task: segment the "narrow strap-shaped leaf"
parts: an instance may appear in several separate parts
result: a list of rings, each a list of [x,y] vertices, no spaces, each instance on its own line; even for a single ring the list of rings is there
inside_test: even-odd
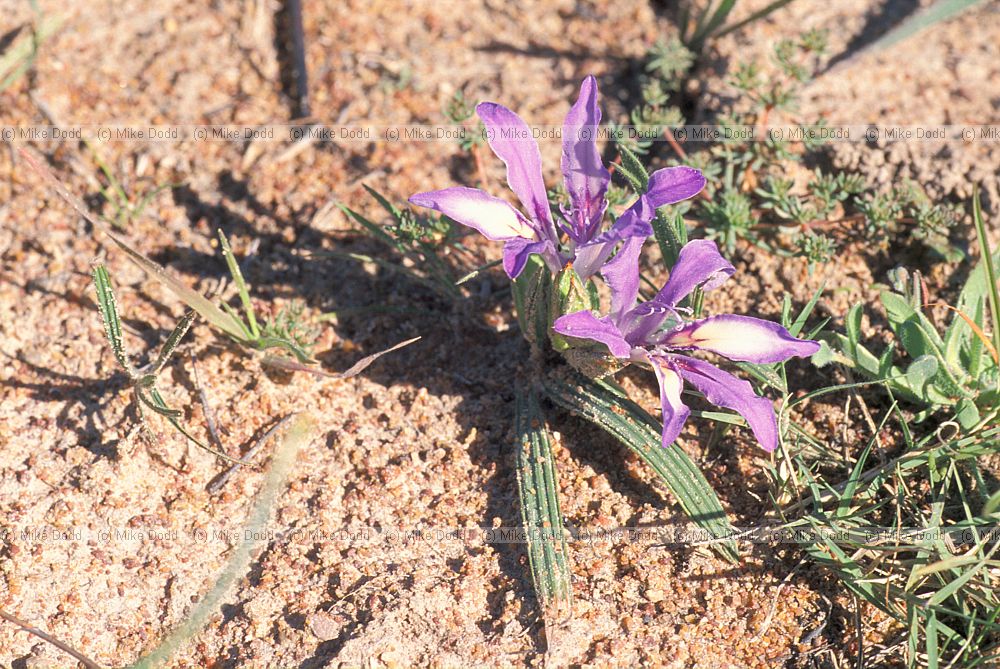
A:
[[[98,265],[93,271],[93,278],[98,304],[107,338],[119,363],[130,376],[134,376],[134,372],[125,350],[120,319],[117,309],[116,301],[107,270],[104,265]]]
[[[994,348],[1000,352],[1000,287],[998,287],[998,273],[990,246],[983,217],[978,187],[976,187],[973,198],[973,217],[978,239],[981,249],[984,271],[986,275],[987,293],[990,303],[993,328]]]
[[[225,461],[235,464],[249,465],[250,463],[229,456],[203,443],[191,434],[178,419],[180,411],[167,406],[163,397],[155,387],[150,387],[148,399],[138,386],[135,391],[140,400],[157,413],[163,416],[172,426],[192,443],[198,447]]]
[[[526,536],[526,544],[535,591],[545,611],[547,620],[553,622],[567,618],[571,608],[572,590],[568,551],[558,496],[558,486],[551,444],[535,389],[521,389],[517,392],[515,417],[518,440],[516,447],[516,466],[522,521]]]
[[[725,35],[735,31],[749,24],[766,17],[766,16],[792,2],[792,0],[775,0],[743,19],[725,26],[715,32],[714,38],[718,39]]]
[[[588,379],[578,373],[569,378],[547,377],[544,381],[544,390],[554,403],[592,422],[613,436],[644,460],[664,483],[675,497],[688,517],[714,537],[721,538],[732,534],[733,529],[716,494],[697,466],[677,444],[662,447],[660,430],[656,420],[637,404],[619,394],[606,384]],[[737,558],[737,549],[735,543],[726,540],[712,545],[722,556],[734,562]]]
[[[219,228],[218,233],[223,256],[233,280],[236,284],[243,308],[248,320],[249,330],[253,338],[257,338],[261,334],[257,323],[254,310],[250,298],[249,289],[238,263],[235,258],[230,245],[223,231]]]
[[[161,348],[158,356],[149,373],[155,376],[161,371],[166,364],[183,337],[189,330],[195,316],[195,311],[188,311],[184,316],[168,337]]]

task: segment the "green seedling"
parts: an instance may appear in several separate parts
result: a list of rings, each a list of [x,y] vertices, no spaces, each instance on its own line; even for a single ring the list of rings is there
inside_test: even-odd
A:
[[[84,218],[113,241],[139,268],[166,288],[185,304],[205,319],[209,325],[235,341],[247,350],[264,352],[263,364],[290,371],[303,371],[330,378],[349,378],[358,374],[383,355],[417,341],[419,337],[407,340],[385,350],[366,356],[343,373],[332,373],[318,368],[296,336],[283,332],[280,326],[266,324],[260,328],[250,299],[249,290],[226,238],[220,231],[220,241],[225,261],[238,291],[244,314],[226,304],[221,307],[204,295],[186,285],[159,265],[135,249],[113,230],[109,224],[93,215],[79,199],[68,191],[42,163],[28,149],[21,149],[19,153],[37,173],[45,179],[49,186]],[[268,353],[274,349],[293,355],[295,359]]]
[[[163,191],[176,187],[175,183],[156,186],[140,197],[134,204],[122,184],[115,176],[113,171],[101,157],[95,145],[89,139],[84,139],[83,143],[89,150],[94,161],[108,182],[107,186],[100,184],[98,188],[101,195],[113,208],[113,214],[103,219],[116,228],[123,230],[128,228],[135,220],[139,219],[153,198]]]
[[[118,362],[129,378],[142,420],[143,407],[163,417],[178,431],[196,446],[226,461],[236,463],[242,463],[203,443],[192,435],[180,421],[183,411],[169,407],[157,387],[157,378],[189,329],[195,316],[195,312],[188,312],[180,321],[167,338],[155,359],[146,366],[138,367],[133,364],[125,347],[120,319],[110,277],[104,265],[98,265],[92,274],[98,303],[107,339]]]
[[[392,261],[357,253],[325,252],[317,254],[338,257],[375,264],[387,270],[400,273],[428,288],[447,301],[458,300],[464,295],[462,285],[482,271],[497,264],[492,263],[477,268],[475,256],[460,242],[455,225],[445,216],[417,216],[411,210],[398,208],[371,187],[364,187],[390,218],[386,225],[380,225],[344,205],[339,205],[345,215],[359,225],[361,230],[399,255],[401,261]]]

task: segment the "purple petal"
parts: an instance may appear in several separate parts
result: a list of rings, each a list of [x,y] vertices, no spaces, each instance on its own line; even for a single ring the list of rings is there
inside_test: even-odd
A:
[[[597,103],[598,92],[595,78],[589,75],[582,83],[578,99],[567,114],[564,122],[561,167],[572,205],[572,224],[574,231],[581,235],[597,230],[607,205],[605,196],[610,179],[610,174],[603,164],[596,142],[597,128],[601,120],[601,113]]]
[[[477,189],[462,187],[455,187],[441,190],[415,194],[409,198],[409,203],[438,211],[464,225],[474,228],[490,240],[507,240],[520,237],[534,238],[536,233],[519,212],[506,202]]]
[[[547,240],[534,242],[523,238],[514,238],[506,242],[503,251],[503,266],[505,271],[511,279],[516,279],[523,270],[531,254],[545,254],[551,245]]]
[[[574,267],[579,275],[585,280],[597,272],[611,254],[616,244],[622,241],[639,238],[642,242],[654,232],[649,222],[655,214],[655,210],[649,210],[649,217],[645,218],[645,208],[638,206],[642,199],[618,218],[612,228],[590,241],[579,246],[575,252]]]
[[[703,361],[683,356],[670,356],[684,379],[697,388],[712,404],[736,411],[745,418],[760,445],[768,452],[775,450],[778,444],[778,436],[777,421],[771,401],[756,395],[749,382],[738,378]]]
[[[475,107],[486,128],[488,142],[493,152],[506,164],[508,184],[530,214],[542,227],[545,234],[554,240],[555,234],[542,173],[540,152],[529,128],[519,116],[509,109],[496,103],[484,102]]]
[[[570,337],[593,340],[606,345],[612,354],[618,358],[629,358],[632,347],[624,338],[618,328],[609,317],[599,318],[589,311],[581,311],[562,316],[554,321],[553,328],[557,333]]]
[[[684,166],[659,169],[650,176],[647,191],[645,195],[654,209],[666,205],[676,203],[695,196],[705,187],[706,180],[701,171],[697,169]]]
[[[735,268],[722,257],[715,242],[708,240],[696,240],[687,243],[681,250],[677,261],[671,271],[667,282],[651,302],[664,306],[673,307],[701,284],[703,290],[711,290],[722,283],[735,272]]]
[[[658,343],[673,349],[697,349],[710,351],[734,360],[761,364],[781,362],[794,356],[807,357],[819,350],[818,342],[796,339],[783,327],[774,322],[750,317],[734,315],[719,315],[688,323],[666,334]]]
[[[662,445],[666,447],[673,443],[679,435],[690,413],[690,409],[681,401],[682,379],[668,358],[649,355],[648,359],[656,376],[659,386],[662,411]]]
[[[620,321],[624,315],[634,307],[639,291],[639,258],[645,239],[638,237],[633,237],[625,241],[616,255],[602,267],[601,273],[611,292],[611,315],[616,321]]]

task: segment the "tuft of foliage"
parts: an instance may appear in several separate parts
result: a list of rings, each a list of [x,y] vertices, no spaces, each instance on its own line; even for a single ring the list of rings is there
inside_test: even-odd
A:
[[[499,263],[492,263],[476,268],[474,255],[461,242],[456,225],[445,216],[430,216],[418,215],[409,209],[400,209],[371,187],[364,187],[379,204],[390,219],[385,225],[380,225],[348,207],[340,205],[341,210],[360,226],[361,230],[399,255],[399,260],[393,261],[356,253],[328,252],[324,254],[374,264],[387,270],[404,274],[450,302],[460,299],[464,294],[461,285],[482,271]]]
[[[184,411],[168,407],[157,386],[157,378],[168,362],[191,325],[195,315],[192,310],[184,316],[166,339],[155,359],[147,365],[139,368],[133,364],[125,347],[121,323],[109,273],[104,265],[98,265],[93,271],[93,282],[106,336],[115,357],[129,378],[140,417],[143,418],[143,407],[166,419],[174,428],[196,446],[228,462],[242,464],[242,461],[234,459],[200,441],[189,432],[180,421]]]
[[[791,3],[793,0],[774,0],[742,20],[728,23],[729,16],[736,6],[736,0],[708,0],[697,7],[692,0],[687,0],[681,4],[681,13],[679,21],[682,42],[693,53],[700,54],[704,49],[708,41],[716,39],[735,31],[751,23],[762,19],[777,10]]]
[[[443,112],[445,118],[453,124],[462,126],[464,130],[457,140],[460,147],[463,151],[473,152],[485,143],[485,135],[483,123],[478,120],[472,121],[475,114],[475,105],[468,100],[463,90],[459,88],[445,106]]]
[[[736,95],[715,111],[718,141],[700,145],[697,152],[688,153],[674,137],[671,129],[686,124],[676,105],[679,73],[688,61],[683,43],[660,43],[649,52],[642,82],[643,103],[628,113],[632,122],[639,125],[651,120],[662,124],[662,134],[654,139],[647,134],[630,135],[622,130],[612,135],[622,155],[649,153],[661,137],[670,145],[679,162],[702,170],[709,182],[703,198],[685,204],[691,217],[703,226],[706,238],[715,239],[731,253],[742,240],[777,254],[805,257],[811,270],[828,261],[848,242],[862,238],[870,249],[888,252],[890,240],[910,241],[946,261],[960,261],[965,254],[949,240],[963,213],[960,206],[932,203],[919,186],[908,181],[884,193],[872,189],[862,175],[846,172],[830,172],[816,166],[807,180],[788,177],[788,165],[816,155],[832,136],[823,119],[797,119],[801,91],[814,77],[825,58],[828,43],[825,30],[809,30],[795,39],[780,40],[772,50],[769,67],[755,60],[738,64],[728,77]],[[771,122],[777,116],[796,124],[797,132],[771,132]]]
[[[996,324],[988,321],[988,313],[997,311],[989,304],[996,290],[997,276],[995,266],[1000,259],[991,254],[977,197],[974,203],[974,214],[984,258],[969,276],[954,306],[941,303],[926,303],[920,272],[911,274],[901,267],[890,274],[892,288],[882,289],[879,296],[896,340],[877,355],[861,343],[862,304],[856,304],[847,314],[844,334],[833,333],[814,360],[818,365],[836,361],[884,383],[895,395],[924,407],[923,417],[941,408],[953,409],[957,423],[966,431],[1000,414],[1000,352],[985,332],[990,329],[996,330]],[[944,307],[953,314],[949,325],[942,331],[923,310],[930,307]],[[905,369],[896,365],[897,345],[909,361]]]

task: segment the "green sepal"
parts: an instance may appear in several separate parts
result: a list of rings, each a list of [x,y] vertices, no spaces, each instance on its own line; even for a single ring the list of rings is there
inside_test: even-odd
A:
[[[518,322],[523,335],[532,346],[539,349],[548,341],[548,333],[551,322],[549,311],[550,294],[552,287],[552,279],[548,268],[538,256],[531,255],[520,275],[512,283],[512,289]]]

